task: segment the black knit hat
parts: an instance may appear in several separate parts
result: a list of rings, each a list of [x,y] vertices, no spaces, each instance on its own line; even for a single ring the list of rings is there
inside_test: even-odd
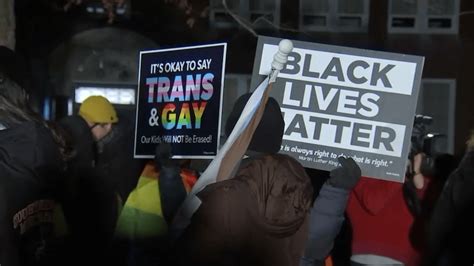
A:
[[[25,63],[22,58],[22,57],[10,49],[4,46],[0,46],[0,72],[7,77],[15,82],[25,90],[27,85],[26,79],[27,81],[27,69]]]
[[[280,107],[276,100],[273,98],[269,98],[265,107],[264,113],[249,145],[248,150],[265,153],[275,153],[279,152],[282,140],[284,129],[284,122]],[[226,135],[229,136],[232,131],[244,108],[251,95],[250,93],[242,95],[240,98],[238,98],[227,120],[225,128]]]

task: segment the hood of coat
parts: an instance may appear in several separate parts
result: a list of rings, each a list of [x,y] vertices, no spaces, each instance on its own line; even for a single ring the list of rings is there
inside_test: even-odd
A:
[[[248,186],[256,202],[257,211],[255,219],[259,227],[268,232],[277,236],[286,236],[294,234],[300,227],[308,214],[311,205],[312,195],[312,186],[310,180],[302,166],[295,160],[288,156],[279,154],[261,156],[252,160],[247,164],[242,166],[236,175],[235,179],[244,181]]]

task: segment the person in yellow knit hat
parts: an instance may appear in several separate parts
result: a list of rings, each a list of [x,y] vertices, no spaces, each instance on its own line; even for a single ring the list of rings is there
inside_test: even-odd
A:
[[[103,96],[90,96],[81,105],[77,115],[64,118],[59,123],[64,130],[66,139],[73,150],[73,157],[68,163],[67,175],[68,183],[66,187],[68,198],[65,204],[65,213],[72,236],[73,250],[77,251],[73,260],[76,265],[100,264],[104,260],[113,236],[113,232],[118,213],[117,197],[116,190],[106,172],[98,165],[101,160],[101,154],[98,148],[98,143],[111,134],[113,128],[119,121],[115,107]]]
[[[97,141],[101,139],[111,132],[113,124],[118,122],[118,117],[114,107],[112,105],[105,97],[101,96],[89,96],[81,105],[79,111],[79,116],[83,118],[88,125],[90,129],[95,140]]]

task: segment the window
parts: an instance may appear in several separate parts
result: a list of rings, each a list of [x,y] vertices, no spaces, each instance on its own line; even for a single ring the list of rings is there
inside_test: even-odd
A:
[[[217,27],[231,27],[236,26],[236,23],[232,17],[228,13],[222,3],[222,0],[210,0],[210,20],[211,24]],[[227,6],[229,10],[235,14],[239,15],[240,11],[240,0],[226,0]]]
[[[389,0],[389,14],[388,31],[394,33],[446,33],[457,34],[458,30],[458,18],[460,7],[460,0]]]
[[[100,17],[107,15],[107,11],[104,5],[103,1],[99,1],[95,0],[96,1],[87,1],[84,6],[87,13]],[[120,6],[116,6],[115,9],[115,13],[117,17],[124,17],[129,18],[131,14],[130,4],[130,0],[124,0],[122,4]]]
[[[280,20],[280,0],[210,0],[210,21],[213,26],[220,28],[238,27],[238,23],[236,22],[225,8],[222,1],[225,1],[230,12],[231,12],[248,23],[252,23],[254,27],[268,27],[272,24],[279,26]]]
[[[96,95],[105,96],[112,104],[135,105],[135,88],[118,88],[110,87],[88,86],[79,86],[75,89],[75,93],[74,97],[75,103],[79,104],[81,103],[90,96]]]
[[[251,91],[250,86],[251,79],[251,75],[239,74],[227,74],[225,77],[225,83],[222,112],[222,117],[221,135],[225,135],[225,124],[231,112],[236,100],[242,95]]]
[[[417,106],[416,113],[426,115],[434,118],[430,127],[430,132],[439,133],[446,135],[446,143],[441,148],[447,152],[453,154],[454,150],[454,138],[455,116],[455,80],[447,79],[423,79]]]
[[[257,20],[261,18],[264,18],[273,24],[279,26],[280,22],[280,0],[249,0],[249,13],[250,21],[256,25],[254,26],[261,27],[266,27],[270,24],[265,25],[265,23],[258,23]]]
[[[300,30],[317,31],[336,31],[359,32],[365,32],[368,30],[369,8],[369,0],[300,0]]]

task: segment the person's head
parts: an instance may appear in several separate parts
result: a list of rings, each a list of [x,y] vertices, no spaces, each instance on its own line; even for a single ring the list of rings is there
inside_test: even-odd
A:
[[[26,92],[16,83],[9,78],[2,72],[0,72],[0,122],[4,123],[9,126],[23,122],[32,120],[31,118],[32,112],[29,107],[28,102],[28,97]]]
[[[15,52],[4,46],[0,46],[0,122],[9,126],[26,121],[37,120],[38,118],[31,110],[28,103],[28,94],[24,87],[26,78],[26,67],[20,57]]]
[[[280,151],[284,130],[284,121],[279,104],[275,99],[270,97],[267,102],[265,108],[264,113],[260,122],[254,133],[251,141],[247,150],[263,153],[277,153]],[[238,98],[227,120],[225,128],[226,135],[229,136],[233,129],[251,95],[250,93],[247,93]]]
[[[42,125],[49,130],[62,155],[62,159],[67,160],[70,156],[71,150],[66,146],[63,136],[55,125],[46,121],[37,113],[32,110],[29,103],[27,66],[24,60],[18,54],[6,47],[0,45],[0,123],[3,127],[8,128],[27,122],[33,122]]]
[[[96,141],[99,141],[110,133],[112,129],[112,124],[118,123],[118,117],[115,109],[111,103],[103,96],[90,96],[82,103],[79,109],[79,115],[86,121],[90,128],[93,136]]]

